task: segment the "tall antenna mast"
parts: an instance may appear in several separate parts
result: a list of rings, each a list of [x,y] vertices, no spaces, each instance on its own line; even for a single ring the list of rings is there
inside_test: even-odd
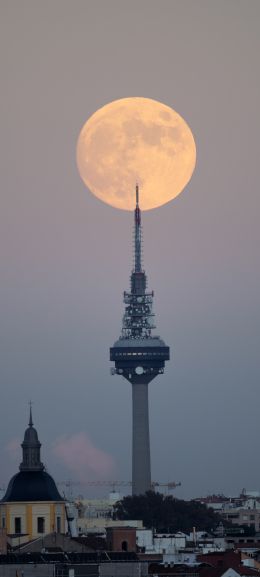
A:
[[[139,187],[136,183],[136,205],[134,213],[134,265],[131,275],[131,282],[130,291],[124,291],[125,312],[124,312],[121,335],[110,350],[110,359],[115,365],[112,369],[112,374],[119,374],[132,384],[133,425],[132,450],[132,494],[143,494],[147,491],[152,489],[151,478],[148,396],[148,383],[158,375],[164,373],[165,361],[169,360],[169,348],[159,336],[152,336],[152,329],[154,328],[152,307],[153,301],[153,293],[146,290],[147,281],[145,272],[142,268],[141,256],[142,240],[141,215],[139,204]]]
[[[134,257],[135,264],[134,271],[137,272],[141,272],[142,268],[141,267],[141,243],[142,239],[141,220],[141,212],[139,206],[139,187],[137,183],[136,185],[136,198],[135,219],[135,259]]]

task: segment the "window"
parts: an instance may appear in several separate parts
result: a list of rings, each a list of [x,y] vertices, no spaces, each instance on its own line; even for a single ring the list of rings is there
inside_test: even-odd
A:
[[[122,541],[121,547],[122,551],[128,551],[128,543],[125,539],[125,541]]]
[[[2,528],[4,529],[6,525],[6,521],[5,517],[2,517]]]
[[[45,521],[44,517],[38,517],[37,520],[37,532],[42,534],[43,533],[45,532]]]
[[[20,534],[21,532],[21,517],[15,517],[14,522],[15,528],[15,532],[16,534]]]
[[[59,516],[58,515],[56,521],[57,529],[57,533],[60,533],[61,531],[61,517]]]

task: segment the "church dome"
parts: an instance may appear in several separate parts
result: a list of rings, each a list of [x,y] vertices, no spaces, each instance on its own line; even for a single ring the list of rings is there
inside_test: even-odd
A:
[[[13,476],[10,481],[6,492],[1,502],[21,502],[44,501],[51,502],[64,501],[64,500],[59,493],[53,478],[45,471],[21,471]]]
[[[59,493],[53,478],[46,472],[41,459],[40,451],[41,445],[38,438],[38,434],[33,425],[32,416],[32,411],[30,406],[29,425],[25,432],[23,442],[21,446],[23,453],[23,459],[19,467],[20,471],[11,478],[6,492],[1,502],[29,502],[40,501],[44,502],[61,501],[65,502]]]

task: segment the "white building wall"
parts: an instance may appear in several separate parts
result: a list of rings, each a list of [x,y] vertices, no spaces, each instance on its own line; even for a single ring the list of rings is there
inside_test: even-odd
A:
[[[194,552],[187,552],[183,551],[183,552],[170,553],[166,554],[163,555],[163,563],[171,564],[172,563],[176,564],[177,563],[192,564],[196,563],[196,553]]]
[[[80,518],[76,520],[76,524],[79,534],[91,532],[97,532],[104,533],[106,528],[111,527],[126,526],[137,528],[142,528],[142,520],[131,520],[121,521],[109,519],[97,518]]]
[[[146,552],[164,553],[165,554],[170,553],[174,553],[180,549],[185,548],[186,544],[186,536],[183,534],[168,535],[158,534],[154,536],[152,530],[147,530],[137,530],[137,543],[139,547],[144,547]]]
[[[168,536],[156,535],[154,538],[154,548],[156,553],[172,553],[177,551],[181,548],[185,548],[186,543],[186,539],[185,536]]]
[[[152,530],[148,529],[138,529],[136,532],[137,543],[138,547],[146,548],[145,549],[145,551],[153,551],[154,549],[153,538],[153,534]]]

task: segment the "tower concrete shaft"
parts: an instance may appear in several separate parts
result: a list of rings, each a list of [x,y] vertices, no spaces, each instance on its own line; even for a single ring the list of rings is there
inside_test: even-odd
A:
[[[151,473],[150,450],[149,423],[148,390],[148,383],[132,383],[132,419],[133,423],[132,434],[132,494],[144,494],[149,490],[151,490]]]
[[[169,347],[157,336],[152,336],[153,322],[154,315],[152,311],[153,293],[146,292],[146,275],[142,267],[142,245],[141,212],[139,206],[139,189],[136,185],[136,206],[134,214],[134,267],[131,274],[131,292],[124,292],[125,312],[123,318],[122,334],[119,339],[110,350],[110,360],[114,361],[115,365],[111,372],[122,376],[132,384],[133,430],[132,461],[132,488],[133,494],[143,494],[152,488],[151,479],[149,424],[148,395],[148,386],[149,382],[164,371],[165,361],[169,359]]]

